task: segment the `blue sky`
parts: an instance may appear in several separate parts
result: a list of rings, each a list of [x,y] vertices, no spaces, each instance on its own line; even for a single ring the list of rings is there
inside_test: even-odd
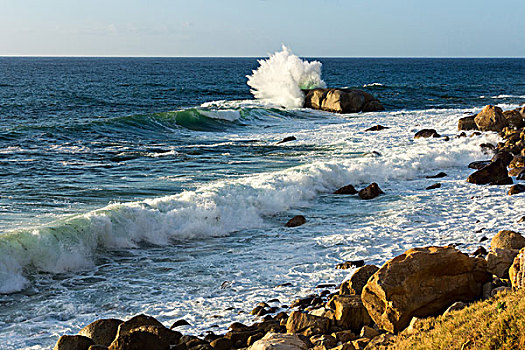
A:
[[[525,1],[521,0],[455,0],[426,1],[406,0],[223,0],[219,1],[199,0],[152,0],[148,1],[130,0],[0,0],[0,55],[136,56],[264,56],[279,49],[282,43],[288,45],[297,55],[323,57],[332,56],[355,57],[525,57]]]

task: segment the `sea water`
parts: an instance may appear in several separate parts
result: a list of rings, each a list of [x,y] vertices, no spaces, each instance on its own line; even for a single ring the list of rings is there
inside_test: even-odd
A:
[[[457,139],[457,120],[492,103],[508,110],[525,104],[525,59],[394,59],[324,58],[300,59],[286,48],[267,59],[245,58],[0,58],[0,349],[49,349],[62,334],[73,334],[96,318],[116,317],[125,319],[142,312],[154,316],[167,326],[182,317],[191,323],[180,331],[198,335],[205,331],[224,332],[232,321],[250,323],[257,319],[248,312],[259,302],[279,298],[275,306],[290,303],[295,296],[311,294],[319,283],[339,283],[353,272],[334,269],[336,264],[348,260],[361,259],[378,265],[414,246],[457,244],[464,253],[474,251],[483,236],[491,237],[500,229],[523,230],[519,222],[525,202],[521,195],[506,196],[506,186],[478,186],[466,183],[469,161],[490,159],[478,145],[499,142],[497,134],[488,133]],[[341,114],[302,109],[300,89],[324,86],[363,89],[379,98],[387,108],[384,112]],[[386,194],[369,201],[331,193],[347,183],[361,188],[375,181]],[[451,139],[413,139],[415,132],[428,127]],[[308,218],[305,226],[285,228],[283,223],[298,213]],[[378,132],[364,132],[378,123],[389,128]],[[442,171],[448,175],[440,180],[425,178]],[[430,192],[424,189],[437,181],[443,186]],[[278,144],[286,136],[296,136],[296,141]]]

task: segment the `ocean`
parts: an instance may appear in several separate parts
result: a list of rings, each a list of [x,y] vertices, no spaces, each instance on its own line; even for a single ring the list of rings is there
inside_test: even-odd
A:
[[[344,261],[361,259],[378,265],[414,246],[457,244],[464,253],[477,249],[483,236],[491,237],[500,229],[522,230],[523,196],[506,196],[507,186],[478,186],[466,183],[469,161],[490,159],[478,145],[499,142],[499,136],[489,133],[457,138],[457,120],[491,103],[510,110],[525,104],[525,59],[423,58],[299,58],[285,50],[267,59],[247,58],[0,58],[0,349],[50,349],[61,334],[73,334],[95,319],[110,317],[126,319],[140,312],[154,316],[167,326],[182,317],[191,324],[179,330],[198,335],[206,331],[223,332],[234,321],[250,323],[257,319],[248,312],[259,302],[277,298],[276,306],[287,305],[297,296],[311,294],[319,283],[341,283],[353,270],[336,270],[335,265]],[[337,114],[300,108],[300,88],[318,86],[358,88],[371,93],[385,105],[385,112]],[[334,195],[334,190],[349,183],[360,189],[375,181],[386,194],[365,202],[356,196]],[[415,132],[428,127],[449,138],[414,139]],[[298,214],[306,216],[307,224],[293,228],[283,227],[287,220]],[[364,132],[378,123],[389,128],[378,132]],[[448,176],[437,180],[425,177],[444,171]],[[431,191],[424,189],[437,181],[443,186]],[[287,136],[296,136],[296,141],[277,144]]]

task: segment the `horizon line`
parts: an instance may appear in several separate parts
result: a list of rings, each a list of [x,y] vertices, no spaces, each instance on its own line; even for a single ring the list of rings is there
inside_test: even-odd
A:
[[[0,54],[0,58],[252,58],[257,59],[269,57],[270,56],[229,56],[221,55],[217,56],[203,55],[194,55],[196,56],[186,55],[177,56],[171,55],[93,55],[4,55]],[[491,59],[499,58],[503,59],[506,58],[523,59],[525,56],[299,56],[297,57],[306,58],[381,58],[468,58]]]

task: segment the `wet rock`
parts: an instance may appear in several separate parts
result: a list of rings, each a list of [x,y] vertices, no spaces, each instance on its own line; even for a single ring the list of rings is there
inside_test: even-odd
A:
[[[478,170],[483,168],[488,165],[491,164],[491,161],[475,161],[470,163],[469,162],[468,168],[474,169]]]
[[[473,256],[478,257],[485,257],[488,253],[486,249],[484,247],[480,246],[472,253]]]
[[[460,138],[467,137],[466,133],[464,132],[462,132],[456,136],[456,138]]]
[[[290,219],[285,225],[287,227],[295,227],[300,226],[306,223],[306,218],[302,215],[297,215]]]
[[[525,216],[523,216],[516,222],[521,223],[525,222]]]
[[[364,260],[354,260],[352,261],[346,261],[342,263],[336,265],[336,269],[344,269],[342,270],[349,269],[355,267],[360,267],[364,266],[365,262]]]
[[[80,330],[78,334],[89,338],[93,340],[94,344],[100,345],[109,346],[115,338],[117,334],[118,328],[123,321],[118,319],[100,319],[91,323]]]
[[[524,168],[525,166],[525,156],[515,156],[511,161],[508,166],[510,168]]]
[[[307,108],[317,109],[321,109],[322,103],[325,98],[326,98],[326,94],[328,93],[328,89],[312,89],[314,90],[305,91],[305,100],[304,107]]]
[[[461,118],[458,121],[458,130],[466,130],[464,131],[473,130],[478,130],[478,128],[476,124],[474,119],[475,117],[475,115],[471,115],[473,116],[469,116]]]
[[[95,344],[93,340],[87,337],[80,335],[62,335],[59,339],[52,350],[87,350],[90,346]]]
[[[519,250],[509,249],[493,248],[489,252],[486,258],[487,262],[487,271],[501,278],[508,278],[508,270],[512,264]]]
[[[327,288],[332,288],[336,286],[336,284],[328,283],[324,283],[326,284],[319,284],[314,287],[320,289],[322,288],[324,289]]]
[[[525,180],[525,168],[523,168],[518,174],[516,177],[517,180]]]
[[[330,320],[326,318],[314,316],[300,311],[293,311],[290,315],[286,324],[287,333],[292,334],[301,334],[307,336],[311,336],[317,334],[325,334],[329,330],[330,326]]]
[[[439,172],[438,174],[430,176],[426,176],[426,178],[430,179],[437,178],[442,178],[447,176],[447,174],[443,172]]]
[[[366,265],[357,269],[351,277],[351,278],[343,282],[340,287],[340,295],[361,295],[362,290],[371,276],[380,269],[374,265]]]
[[[519,175],[525,168],[512,168],[508,170],[508,176],[511,177],[515,177]]]
[[[358,192],[359,198],[367,200],[372,199],[384,193],[379,187],[377,183],[373,183],[366,187],[366,188],[362,189]]]
[[[514,157],[513,156],[510,152],[504,151],[500,151],[496,153],[491,160],[492,162],[496,162],[497,160],[501,160],[506,167],[510,164]]]
[[[525,247],[525,238],[519,233],[514,231],[506,230],[501,230],[492,238],[491,243],[491,247],[490,245],[491,250],[495,250],[496,248],[505,249],[513,249],[518,250]]]
[[[189,322],[183,319],[181,319],[176,321],[171,325],[170,329],[173,329],[182,326],[189,326],[190,324]]]
[[[474,120],[477,126],[480,131],[493,131],[500,132],[504,127],[508,126],[507,120],[504,116],[501,108],[492,105],[488,105],[483,108],[481,112],[477,114]]]
[[[415,139],[422,138],[428,138],[432,137],[435,138],[441,137],[440,136],[435,129],[422,129],[416,133],[414,137]]]
[[[358,192],[353,185],[347,185],[345,186],[344,186],[335,191],[334,194],[349,195],[353,195],[358,193]]]
[[[525,192],[525,185],[517,184],[512,186],[511,186],[508,192],[508,195],[513,195],[518,194],[524,192]]]
[[[361,90],[343,89],[314,89],[312,90],[305,90],[305,100],[304,107],[324,110],[339,113],[349,113],[378,111],[385,110],[381,103],[370,94]]]
[[[381,328],[393,333],[403,330],[414,316],[423,317],[439,314],[455,301],[469,301],[481,297],[483,284],[491,280],[491,275],[486,271],[487,265],[485,260],[478,258],[472,258],[452,247],[426,247],[411,249],[399,256],[389,261],[372,276],[363,289],[361,296],[364,304],[374,322]]]
[[[277,143],[278,144],[280,144],[288,142],[297,140],[295,136],[288,136],[290,137],[286,137],[282,140]]]
[[[480,146],[482,150],[485,154],[493,154],[495,152],[496,148],[493,144],[487,143],[481,143]]]
[[[512,178],[508,177],[507,169],[502,160],[497,160],[473,173],[467,178],[467,182],[475,184],[497,184],[508,183],[508,181],[512,182]]]
[[[441,186],[441,184],[440,183],[436,183],[434,184],[427,187],[426,186],[426,190],[430,190],[440,188]]]
[[[366,325],[370,325],[372,321],[368,313],[361,300],[361,295],[335,295],[327,304],[327,306],[335,311],[336,324],[343,329],[349,329],[355,332],[359,332],[362,327]]]
[[[522,248],[514,259],[512,264],[508,271],[511,284],[514,289],[519,289],[525,287],[525,248]]]
[[[306,343],[297,335],[292,334],[288,334],[268,333],[261,339],[255,342],[248,350],[306,350],[308,347]]]
[[[381,125],[376,125],[374,126],[369,128],[364,131],[368,131],[366,132],[370,131],[380,131],[386,129],[387,129],[389,128]]]

